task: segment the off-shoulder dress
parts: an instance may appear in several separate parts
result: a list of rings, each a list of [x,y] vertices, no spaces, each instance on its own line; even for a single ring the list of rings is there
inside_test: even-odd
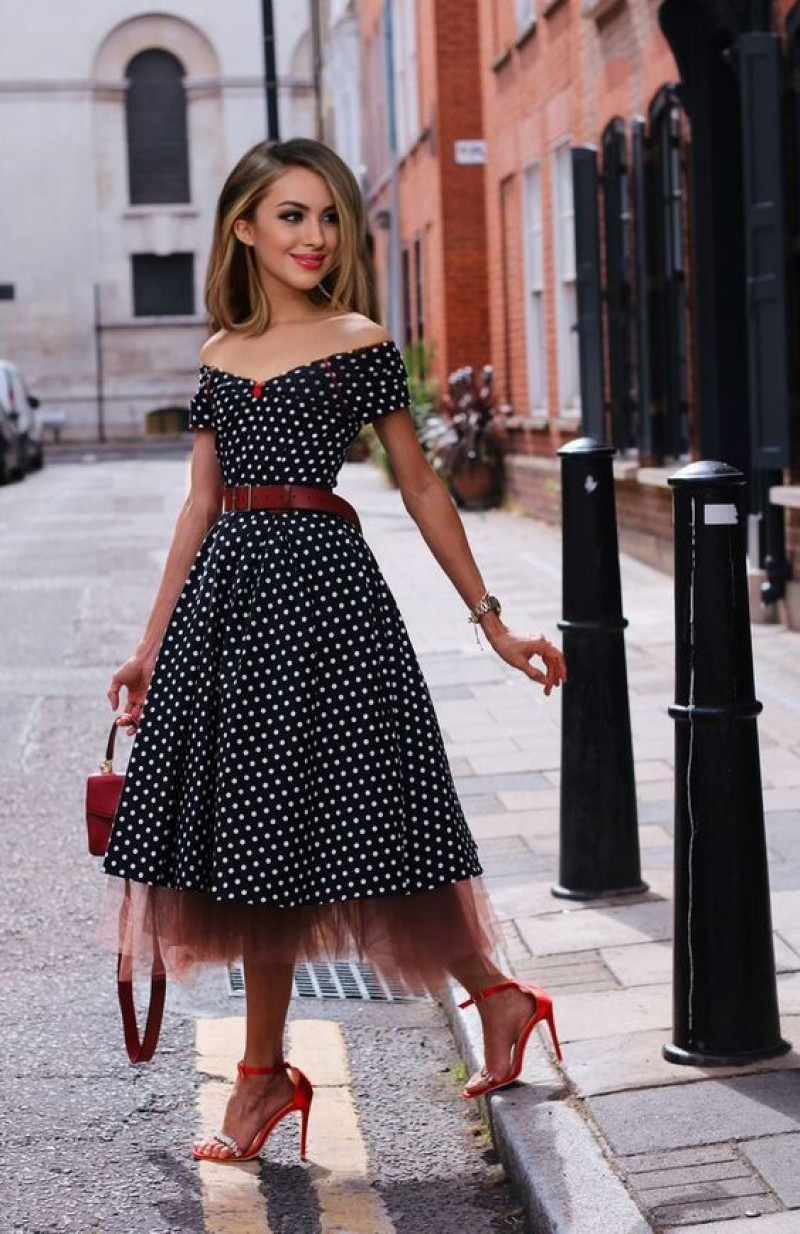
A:
[[[125,783],[103,868],[108,876],[107,917],[126,880],[133,907],[123,945],[136,959],[148,955],[156,938],[169,971],[184,979],[202,962],[223,962],[253,954],[267,962],[359,956],[392,980],[435,988],[455,964],[494,947],[499,929],[485,892],[478,852],[458,798],[432,700],[398,605],[361,530],[335,512],[300,509],[277,513],[264,510],[222,512],[211,526],[194,560],[163,637],[128,761]],[[349,445],[364,424],[409,409],[407,372],[399,348],[389,340],[332,354],[258,383],[204,364],[191,405],[190,428],[211,428],[225,485],[285,483],[335,487]]]

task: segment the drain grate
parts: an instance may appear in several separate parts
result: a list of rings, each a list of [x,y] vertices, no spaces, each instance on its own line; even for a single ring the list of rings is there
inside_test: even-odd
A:
[[[310,998],[405,1003],[417,1001],[431,1001],[430,995],[422,989],[407,990],[401,986],[381,978],[370,965],[364,962],[343,960],[328,962],[303,962],[295,968],[292,996],[296,998]],[[245,983],[243,967],[239,961],[228,966],[228,987],[230,996],[245,996]]]

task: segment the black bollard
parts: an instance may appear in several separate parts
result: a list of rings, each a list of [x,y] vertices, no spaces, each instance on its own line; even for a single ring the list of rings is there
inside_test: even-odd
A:
[[[559,884],[551,890],[556,897],[582,900],[641,893],[648,889],[641,879],[634,769],[629,709],[621,592],[612,461],[615,450],[590,438],[581,438],[562,448],[562,500],[563,620],[559,622],[569,677],[562,691],[562,733]]]
[[[673,984],[673,1038],[661,1051],[669,1062],[701,1066],[737,1066],[783,1053],[790,1048],[780,1037],[757,726],[761,705],[755,698],[746,571],[744,485],[743,473],[723,463],[698,461],[670,478],[674,496],[676,666],[675,705],[668,709],[675,722],[675,927]]]

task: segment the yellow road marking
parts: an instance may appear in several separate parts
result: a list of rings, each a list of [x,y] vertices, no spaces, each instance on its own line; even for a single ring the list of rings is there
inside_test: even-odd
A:
[[[369,1183],[367,1154],[350,1088],[350,1074],[345,1043],[339,1024],[330,1021],[294,1020],[288,1025],[291,1061],[308,1073],[314,1085],[314,1095],[309,1122],[308,1154],[313,1164],[313,1180],[320,1207],[320,1234],[394,1234],[395,1229],[380,1195]]]
[[[318,1020],[292,1020],[288,1026],[288,1059],[307,1073],[315,1088],[308,1129],[308,1170],[320,1207],[320,1234],[394,1234],[395,1229],[380,1195],[369,1184],[367,1154],[350,1088],[350,1074],[344,1037],[337,1022]],[[206,1234],[271,1234],[259,1185],[260,1163],[255,1161],[234,1166],[198,1162]],[[210,1134],[220,1126],[237,1063],[244,1050],[245,1021],[240,1016],[218,1019],[199,1019],[196,1026],[197,1069],[208,1077],[198,1097],[199,1135]]]
[[[266,1212],[264,1197],[260,1189],[260,1162],[255,1160],[234,1166],[218,1165],[212,1162],[198,1162],[205,1234],[271,1234]],[[196,1026],[197,1069],[210,1077],[201,1087],[198,1094],[199,1136],[210,1135],[221,1126],[225,1107],[236,1072],[236,1061],[243,1055],[245,1020],[239,1016],[221,1019],[200,1019]]]

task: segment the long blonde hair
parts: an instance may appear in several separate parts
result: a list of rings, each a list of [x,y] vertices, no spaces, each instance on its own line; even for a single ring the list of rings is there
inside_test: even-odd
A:
[[[381,321],[363,197],[357,181],[345,162],[328,145],[310,138],[295,138],[285,141],[264,141],[256,144],[242,156],[227,177],[217,202],[212,245],[205,285],[205,302],[213,332],[221,328],[256,336],[268,328],[271,316],[270,303],[259,278],[253,247],[243,244],[234,234],[234,223],[241,218],[251,221],[259,203],[278,178],[293,166],[305,167],[321,175],[328,183],[339,218],[340,241],[332,267],[317,286],[307,293],[312,304],[328,303],[334,312],[358,312],[376,321]]]

